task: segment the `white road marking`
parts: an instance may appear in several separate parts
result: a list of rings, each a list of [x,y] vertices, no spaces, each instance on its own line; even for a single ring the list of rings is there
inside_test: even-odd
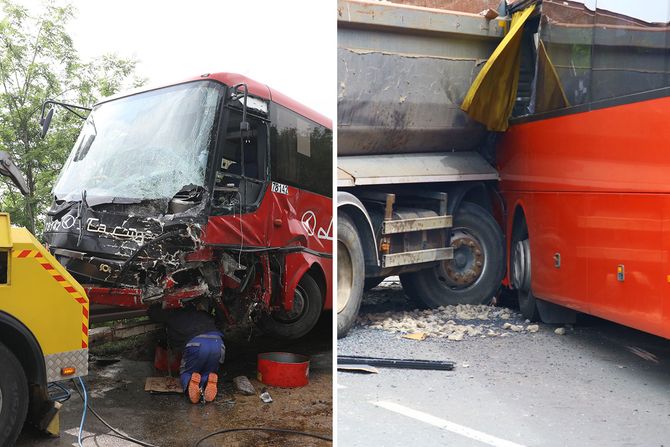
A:
[[[465,426],[442,419],[421,411],[415,410],[396,403],[384,401],[370,402],[374,405],[440,428],[484,443],[496,447],[525,447],[522,445],[496,437]]]

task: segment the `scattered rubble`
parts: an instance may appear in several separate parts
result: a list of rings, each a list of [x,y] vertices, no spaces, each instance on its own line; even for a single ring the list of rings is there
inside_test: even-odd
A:
[[[253,395],[257,393],[253,385],[246,376],[238,376],[233,379],[234,386],[237,391],[244,395]]]
[[[540,328],[536,325],[531,325],[525,328],[523,324],[513,324],[509,322],[500,325],[500,321],[522,321],[520,315],[510,309],[506,308],[483,305],[457,305],[455,306],[442,306],[436,309],[422,310],[391,311],[363,314],[359,318],[359,323],[366,325],[374,329],[379,329],[395,333],[406,334],[425,333],[428,337],[443,338],[454,341],[459,341],[467,337],[493,337],[502,335],[502,330],[509,330],[513,332],[536,332]]]
[[[560,327],[555,329],[554,333],[558,335],[563,335],[567,332],[566,331],[564,327]]]
[[[265,403],[269,403],[273,402],[273,400],[266,388],[263,388],[261,393],[260,395],[260,399]]]

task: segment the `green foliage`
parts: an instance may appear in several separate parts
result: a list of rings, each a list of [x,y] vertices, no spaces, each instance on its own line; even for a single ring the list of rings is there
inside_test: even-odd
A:
[[[59,172],[74,142],[82,124],[81,119],[62,109],[57,110],[46,138],[41,140],[39,120],[42,102],[48,98],[88,106],[103,97],[114,94],[124,87],[141,85],[144,81],[134,76],[136,61],[107,54],[88,62],[81,61],[71,38],[66,31],[66,26],[75,16],[75,9],[69,4],[59,5],[53,0],[46,1],[37,13],[9,0],[0,0],[0,149],[8,152],[24,175],[31,193],[24,198],[6,178],[0,178],[0,210],[10,213],[14,224],[24,226],[39,237],[43,231],[46,212],[52,200],[50,193]]]

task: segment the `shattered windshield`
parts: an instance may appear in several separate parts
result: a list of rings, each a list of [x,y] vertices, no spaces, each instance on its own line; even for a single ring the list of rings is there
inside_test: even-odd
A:
[[[105,197],[147,200],[152,199],[170,198],[187,185],[204,186],[208,155],[216,126],[215,119],[223,90],[222,86],[210,81],[201,81],[164,88],[111,101],[95,107],[89,116],[53,190],[56,200],[79,201],[84,190],[87,197]]]

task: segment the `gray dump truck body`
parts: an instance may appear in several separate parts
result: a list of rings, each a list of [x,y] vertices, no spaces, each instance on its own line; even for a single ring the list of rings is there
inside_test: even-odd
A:
[[[486,20],[482,15],[382,3],[339,1],[338,6],[338,156],[380,154],[417,153],[471,150],[477,148],[486,134],[485,128],[472,120],[459,108],[473,80],[502,37],[502,31],[497,20]]]
[[[498,288],[504,270],[502,234],[492,215],[491,194],[498,179],[498,171],[483,157],[482,144],[488,139],[485,127],[471,120],[459,107],[477,74],[502,38],[505,21],[486,19],[484,15],[379,2],[338,0],[338,335],[343,336],[355,321],[364,287],[371,287],[386,276],[400,275],[406,293],[432,307],[447,304],[484,302]]]

